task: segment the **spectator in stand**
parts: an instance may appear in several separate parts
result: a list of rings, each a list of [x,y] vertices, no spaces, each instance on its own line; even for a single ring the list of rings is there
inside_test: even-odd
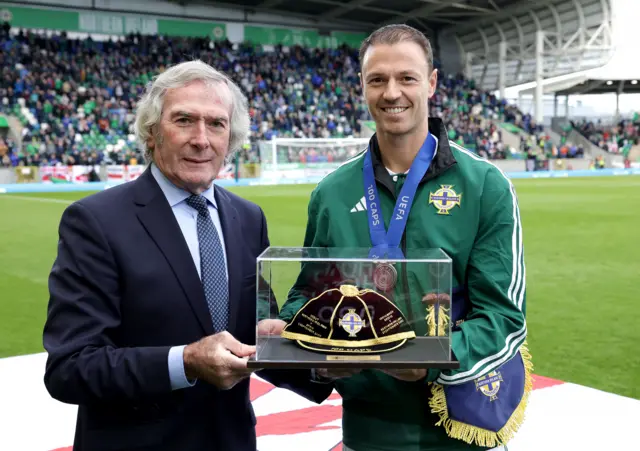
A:
[[[547,167],[548,163],[541,164],[551,159],[584,158],[584,149],[574,143],[567,140],[566,137],[561,137],[561,141],[558,146],[552,141],[551,137],[542,131],[527,137],[521,136],[520,148],[525,153],[530,165],[533,160],[537,161],[539,167]]]
[[[4,140],[0,138],[0,167],[10,167],[11,165],[11,160],[9,154],[9,148],[5,141]]]
[[[24,163],[26,160],[24,156],[19,152],[13,140],[7,137],[8,138],[0,139],[0,167],[13,167],[21,165],[25,165]]]
[[[623,155],[626,160],[631,149],[636,143],[640,137],[640,119],[636,113],[629,119],[622,120],[614,125],[604,125],[601,120],[594,122],[585,120],[578,122],[572,122],[572,126],[592,143],[605,151]]]

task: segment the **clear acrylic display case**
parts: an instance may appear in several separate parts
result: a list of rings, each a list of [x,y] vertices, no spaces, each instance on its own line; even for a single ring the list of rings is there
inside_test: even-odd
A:
[[[442,249],[408,249],[400,256],[371,256],[371,250],[364,248],[331,248],[269,247],[257,258],[257,297],[256,354],[248,361],[251,368],[459,368],[451,351],[451,259]],[[283,333],[277,331],[285,323],[276,320],[287,322]]]

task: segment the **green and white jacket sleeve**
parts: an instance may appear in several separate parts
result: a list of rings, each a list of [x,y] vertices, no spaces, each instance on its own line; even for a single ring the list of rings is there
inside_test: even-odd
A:
[[[430,371],[428,379],[444,385],[465,383],[489,373],[516,355],[527,334],[525,315],[526,285],[522,229],[516,192],[511,182],[496,168],[491,168],[486,176],[481,199],[481,215],[477,235],[470,256],[467,271],[467,286],[470,309],[459,330],[452,334],[452,349],[461,366],[456,370]]]

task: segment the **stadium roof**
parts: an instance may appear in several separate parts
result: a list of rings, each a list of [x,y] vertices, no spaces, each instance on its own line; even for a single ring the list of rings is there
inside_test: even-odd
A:
[[[225,2],[210,0],[180,0],[181,4],[197,3],[233,9],[241,9],[250,13],[257,12],[276,14],[286,17],[296,17],[315,22],[318,28],[329,31],[338,28],[356,31],[369,31],[388,23],[406,23],[430,35],[435,31],[445,27],[491,16],[502,11],[504,7],[520,2],[516,0],[229,0]]]
[[[611,94],[615,93],[620,94],[636,94],[640,93],[640,84],[638,79],[630,80],[606,80],[589,78],[571,87],[555,91],[555,94],[559,96],[605,94]]]
[[[602,72],[598,69],[591,69],[546,79],[542,81],[543,89],[543,94],[553,94],[557,96],[561,96],[607,94],[629,94],[640,93],[640,76],[631,78],[624,78]],[[507,97],[514,97],[519,94],[528,95],[534,95],[535,91],[535,82],[528,82],[523,84],[507,88],[506,93]]]
[[[595,67],[582,67],[576,66],[576,70],[568,73],[546,76],[542,83],[544,94],[554,94],[558,96],[592,94],[619,94],[640,93],[640,65],[637,61],[637,48],[633,40],[629,40],[628,36],[633,35],[637,27],[637,15],[627,9],[617,11],[618,16],[612,27],[611,39],[615,44],[605,62]],[[535,90],[535,81],[507,87],[508,95],[520,94],[533,94]],[[630,18],[620,17],[620,13],[627,14]],[[638,12],[640,12],[640,7],[636,6]]]
[[[579,76],[572,86],[560,87],[560,89],[555,90],[555,94],[561,96],[569,95],[600,94],[636,94],[640,93],[640,71],[616,71],[609,68],[610,64],[600,68],[598,68],[587,71],[584,75]]]
[[[205,5],[243,12],[245,22],[261,23],[257,15],[269,15],[269,25],[279,23],[307,28],[312,27],[322,34],[336,30],[369,32],[383,25],[393,23],[406,23],[420,29],[434,41],[435,56],[444,64],[446,58],[448,71],[463,71],[481,87],[490,90],[500,88],[500,42],[507,43],[504,85],[515,86],[535,80],[535,66],[536,30],[545,33],[544,77],[548,78],[602,66],[609,59],[612,48],[611,35],[612,25],[611,0],[222,0],[168,0],[184,6]]]
[[[499,42],[507,42],[505,86],[515,86],[535,80],[536,68],[536,43],[537,31],[543,32],[543,77],[546,79],[601,67],[609,61],[614,47],[614,5],[620,4],[609,0],[537,0],[523,2],[507,7],[487,20],[476,20],[444,31],[458,43],[461,54],[470,57],[468,76],[475,79],[485,89],[500,89]],[[453,39],[443,36],[440,43],[444,44]],[[625,13],[624,9],[617,14]]]

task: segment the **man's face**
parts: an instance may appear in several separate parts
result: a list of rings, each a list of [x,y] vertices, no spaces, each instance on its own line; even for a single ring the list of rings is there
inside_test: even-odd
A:
[[[411,133],[427,122],[428,114],[428,99],[434,94],[437,81],[437,74],[435,70],[430,73],[429,67],[424,51],[418,44],[408,41],[392,45],[375,45],[370,47],[364,56],[361,71],[361,80],[363,92],[370,112],[376,124],[376,131],[392,135],[402,135]]]
[[[229,148],[232,95],[230,89],[224,84],[207,85],[203,82],[197,81],[180,88],[168,90],[164,99],[163,109],[157,132],[150,137],[147,144],[153,150],[154,162],[158,167],[175,185],[193,193],[199,194],[207,189],[218,175]]]

